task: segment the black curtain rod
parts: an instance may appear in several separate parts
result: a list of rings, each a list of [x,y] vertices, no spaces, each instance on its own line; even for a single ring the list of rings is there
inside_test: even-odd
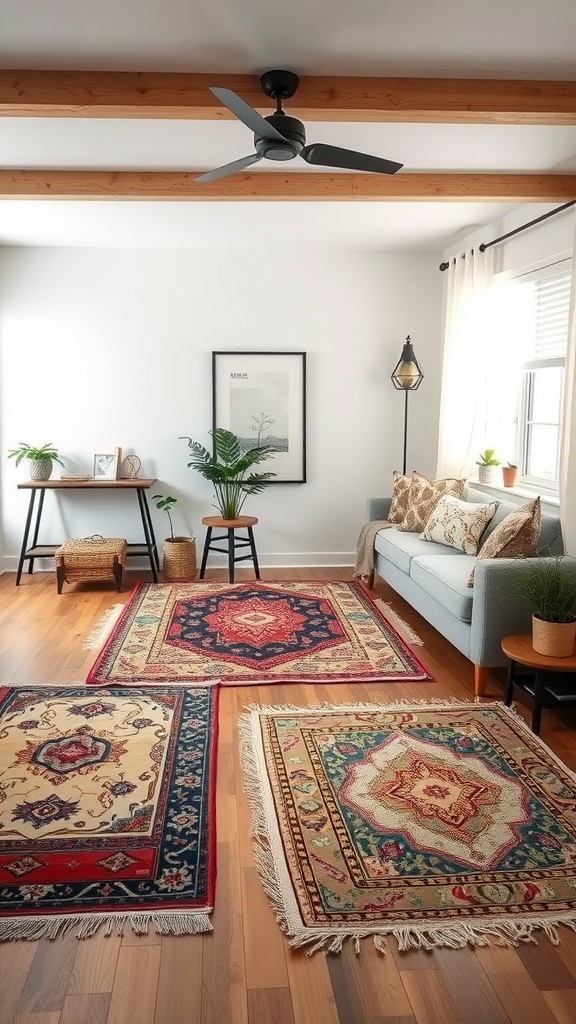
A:
[[[534,219],[487,243],[481,243],[478,248],[482,252],[493,246],[545,220],[575,205],[576,199],[564,204]],[[443,272],[448,269],[450,265],[450,260],[439,264],[439,270]]]

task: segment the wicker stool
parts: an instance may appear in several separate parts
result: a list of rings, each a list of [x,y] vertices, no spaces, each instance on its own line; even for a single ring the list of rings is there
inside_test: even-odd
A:
[[[229,582],[233,583],[235,576],[235,563],[248,559],[253,561],[256,579],[260,579],[260,572],[252,527],[258,523],[258,517],[244,516],[229,520],[216,516],[203,517],[202,522],[207,528],[199,578],[204,579],[207,558],[210,550],[219,551],[228,554],[228,560]],[[220,541],[227,539],[227,548],[221,548],[212,542],[212,532],[214,528],[221,529],[226,532],[213,539]],[[247,538],[236,538],[235,531],[244,528],[247,532]],[[250,547],[250,554],[236,555],[236,549]]]
[[[104,538],[97,535],[89,538],[79,539],[68,539],[56,550],[55,557],[58,594],[62,593],[63,582],[98,581],[115,580],[119,592],[122,587],[122,578],[128,544],[124,538]]]

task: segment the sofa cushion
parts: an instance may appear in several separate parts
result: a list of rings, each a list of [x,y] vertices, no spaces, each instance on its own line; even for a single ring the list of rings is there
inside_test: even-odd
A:
[[[446,494],[437,504],[426,524],[421,538],[426,541],[434,541],[440,544],[459,549],[467,554],[476,555],[480,545],[480,540],[489,522],[495,514],[497,503],[481,504],[467,502]]]
[[[465,622],[471,622],[472,616],[473,593],[468,586],[468,578],[475,559],[460,552],[454,552],[458,557],[450,557],[450,549],[444,548],[444,554],[431,556],[420,555],[411,560],[410,575],[414,582],[426,593],[454,616]]]
[[[398,527],[392,527],[378,532],[375,539],[375,550],[384,557],[407,574],[410,574],[410,564],[413,557],[420,555],[447,556],[463,557],[461,552],[445,547],[444,545],[423,541],[420,534],[406,533],[399,531]]]
[[[412,481],[411,476],[404,475],[397,471],[393,471],[393,491],[391,505],[388,517],[389,521],[396,524],[400,524],[404,520],[408,506],[410,488]]]
[[[415,471],[412,476],[412,481],[409,494],[408,507],[403,521],[398,527],[403,531],[421,533],[440,498],[447,494],[461,498],[466,482],[464,479],[449,478],[432,480]]]
[[[539,497],[514,510],[505,518],[487,539],[478,552],[478,558],[487,559],[509,557],[523,557],[535,555],[541,528],[541,506]],[[469,576],[468,587],[474,586],[474,568]]]

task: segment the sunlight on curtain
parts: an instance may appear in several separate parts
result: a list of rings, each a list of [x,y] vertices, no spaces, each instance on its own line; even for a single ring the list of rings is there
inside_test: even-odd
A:
[[[495,330],[494,300],[494,259],[492,249],[483,253],[473,250],[466,250],[450,263],[448,273],[448,290],[443,355],[437,476],[461,477],[470,475],[479,453],[485,448],[497,446],[485,435],[490,401],[489,388],[489,373],[498,357],[499,332]]]
[[[575,407],[576,397],[576,259],[573,259],[568,344],[565,365],[563,406],[561,426],[559,484],[560,512],[565,550],[572,556],[576,556],[576,411]],[[574,250],[576,254],[576,237]]]

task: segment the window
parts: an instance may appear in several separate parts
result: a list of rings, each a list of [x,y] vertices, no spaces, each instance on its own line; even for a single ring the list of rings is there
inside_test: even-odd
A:
[[[498,386],[491,387],[492,403],[498,404],[490,417],[491,434],[503,459],[518,462],[522,484],[554,492],[558,490],[559,436],[563,391],[564,366],[567,347],[571,282],[571,261],[565,259],[553,265],[509,279],[502,284],[499,308],[506,326],[502,343],[508,348],[506,370],[507,386],[505,398],[501,379]]]

